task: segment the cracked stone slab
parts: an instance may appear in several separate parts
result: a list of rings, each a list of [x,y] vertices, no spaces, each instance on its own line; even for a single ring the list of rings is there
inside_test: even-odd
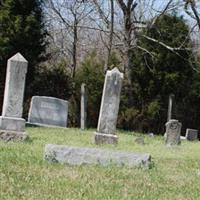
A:
[[[141,167],[150,168],[151,162],[151,158],[150,154],[143,154],[130,152],[118,151],[110,150],[106,149],[90,148],[76,147],[60,145],[48,144],[45,146],[44,155],[44,159],[48,161],[50,163],[57,163],[73,165],[82,165],[86,164],[97,165],[107,166],[111,164],[112,164],[116,165],[120,167],[124,166],[131,167]]]
[[[25,141],[29,139],[28,133],[27,135],[25,132],[22,132],[10,131],[4,130],[0,130],[0,140],[7,141],[5,142],[12,141]]]

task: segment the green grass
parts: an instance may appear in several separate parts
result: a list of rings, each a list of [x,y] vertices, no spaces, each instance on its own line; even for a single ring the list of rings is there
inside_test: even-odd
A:
[[[139,135],[131,132],[124,132],[118,133],[119,139],[119,143],[117,146],[113,145],[107,145],[99,146],[99,148],[107,148],[126,151],[151,153],[154,164],[153,168],[148,170],[142,169],[137,169],[121,168],[114,166],[105,167],[97,166],[72,166],[56,164],[50,165],[43,160],[43,152],[45,144],[64,144],[68,145],[94,147],[91,141],[93,130],[82,131],[78,129],[59,129],[37,128],[28,128],[27,131],[31,137],[31,141],[23,143],[16,143],[10,142],[8,143],[0,142],[0,200],[8,200],[12,199],[21,200],[67,200],[82,200],[86,199],[97,200],[105,200],[132,199],[137,200],[145,199],[160,200],[164,199],[169,200],[196,199],[200,199],[200,142],[192,142],[184,141],[180,146],[173,148],[166,148],[162,138],[157,136],[153,138],[145,136],[145,141],[147,144],[143,146],[135,143],[134,140]]]

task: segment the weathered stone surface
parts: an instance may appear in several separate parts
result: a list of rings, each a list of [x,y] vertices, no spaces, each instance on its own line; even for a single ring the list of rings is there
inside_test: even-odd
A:
[[[174,120],[169,120],[166,124],[166,134],[165,132],[166,136],[165,141],[167,146],[171,146],[180,144],[181,142],[181,141],[180,137],[182,124],[177,120],[173,119]]]
[[[81,124],[81,128],[83,131],[86,127],[87,113],[87,98],[85,85],[84,82],[81,86],[81,110],[80,108],[81,112],[81,115],[80,120]]]
[[[139,167],[145,167],[149,168],[151,163],[151,156],[148,154],[142,154],[129,152],[117,151],[101,149],[93,148],[86,148],[72,147],[60,145],[58,145],[49,144],[45,146],[44,157],[44,159],[51,163],[52,162],[56,162],[64,164],[77,165],[89,164],[106,166],[112,164],[114,164],[118,166]]]
[[[186,129],[186,139],[190,141],[193,141],[198,140],[198,130],[194,129]]]
[[[113,70],[109,71],[107,71],[105,79],[104,87],[102,97],[100,111],[99,118],[98,122],[97,133],[102,134],[102,137],[104,137],[104,134],[115,134],[119,107],[120,99],[120,95],[122,84],[123,77],[123,73],[120,73],[118,69],[114,68]],[[96,136],[93,137],[99,139],[100,135]],[[99,142],[95,140],[96,144]]]
[[[173,95],[175,94],[171,94],[169,95],[168,106],[168,116],[167,121],[171,120],[172,116],[172,110],[173,100],[175,96]]]
[[[22,118],[23,106],[24,91],[26,75],[27,71],[28,63],[24,57],[19,53],[18,53],[12,57],[8,60],[7,67],[6,82],[4,94],[4,99],[2,112],[2,116],[0,116],[0,125],[1,139],[8,141],[11,140],[25,140],[23,139],[27,136],[23,132],[25,128],[25,120]]]
[[[4,94],[4,99],[2,112],[2,116],[7,117],[21,118],[22,117],[23,107],[23,103],[24,91],[25,81],[27,70],[28,63],[23,56],[19,53],[18,53],[12,57],[8,60],[7,67],[6,82]]]
[[[20,132],[25,131],[25,119],[21,118],[5,117],[0,116],[0,126],[2,130],[18,131]]]
[[[118,137],[116,135],[110,134],[106,134],[98,133],[96,132],[94,136],[95,137],[94,139],[94,143],[97,144],[117,144],[118,142]]]
[[[52,97],[38,96],[33,96],[32,99],[28,117],[28,123],[38,125],[43,125],[48,127],[49,124],[50,128],[52,126],[56,126],[65,127],[67,126],[68,106],[68,101]]]
[[[139,137],[135,139],[135,141],[136,143],[141,145],[145,145],[145,142],[143,137]]]
[[[0,130],[0,140],[7,141],[5,142],[12,141],[24,141],[29,139],[29,136],[24,132],[10,131],[6,131]]]

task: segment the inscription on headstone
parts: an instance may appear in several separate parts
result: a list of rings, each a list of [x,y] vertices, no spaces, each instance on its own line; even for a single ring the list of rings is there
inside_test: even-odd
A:
[[[169,120],[166,124],[166,136],[165,141],[167,146],[171,146],[180,144],[181,142],[181,137],[180,139],[181,133],[181,129],[182,125],[178,120],[172,119],[173,120]]]
[[[120,100],[121,86],[122,88],[123,73],[120,73],[118,69],[114,68],[113,70],[109,71],[107,71],[105,79],[104,87],[102,96],[101,105],[98,123],[97,131],[95,134],[94,139],[96,144],[106,143],[110,144],[117,143],[118,138],[115,134],[119,107]]]
[[[28,121],[28,123],[35,125],[54,126],[58,126],[65,127],[67,126],[68,106],[68,102],[64,100],[52,97],[38,96],[34,96],[33,98],[32,96],[31,104],[29,112]]]

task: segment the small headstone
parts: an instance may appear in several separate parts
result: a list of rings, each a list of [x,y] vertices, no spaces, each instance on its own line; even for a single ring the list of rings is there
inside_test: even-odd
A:
[[[85,85],[84,82],[81,86],[81,110],[80,108],[81,112],[81,118],[80,120],[81,124],[81,128],[83,131],[86,127],[87,113],[87,107],[86,109],[87,103],[87,98]]]
[[[136,143],[141,145],[145,145],[144,138],[143,137],[139,137],[135,139],[135,141]]]
[[[153,134],[152,132],[148,134],[150,138],[151,137],[154,137],[154,132]]]
[[[129,167],[142,167],[149,168],[151,164],[151,156],[148,154],[143,154],[130,152],[118,151],[108,150],[104,149],[90,148],[72,147],[68,146],[58,145],[49,144],[45,146],[44,155],[44,159],[51,163],[57,163],[75,165],[83,165],[87,164],[94,165],[98,165],[107,166],[111,164],[112,165],[114,164],[120,167],[126,166]]]
[[[181,142],[180,136],[181,132],[181,129],[182,125],[178,120],[172,119],[173,120],[169,120],[165,125],[166,125],[166,135],[165,142],[167,146],[171,146],[180,144]]]
[[[23,131],[25,131],[25,121],[22,117],[24,92],[25,82],[28,64],[27,60],[19,53],[18,53],[12,57],[8,60],[7,66],[6,81],[4,96],[3,108],[2,112],[2,116],[0,116],[0,139],[7,141],[12,140],[24,140],[27,138],[27,134]]]
[[[95,145],[96,144],[100,144],[105,143],[110,144],[114,144],[118,142],[118,138],[115,134],[119,107],[121,90],[123,77],[123,73],[120,73],[118,69],[114,67],[114,69],[110,71],[110,70],[107,71],[105,79],[103,92],[102,96],[101,105],[99,116],[97,131],[94,136]]]
[[[43,126],[52,127],[56,126],[57,127],[65,127],[67,126],[68,106],[68,102],[64,100],[52,97],[38,96],[33,96],[31,102],[31,104],[28,117],[28,124],[33,125]]]
[[[198,130],[194,129],[186,129],[186,139],[190,141],[193,141],[198,140]]]

